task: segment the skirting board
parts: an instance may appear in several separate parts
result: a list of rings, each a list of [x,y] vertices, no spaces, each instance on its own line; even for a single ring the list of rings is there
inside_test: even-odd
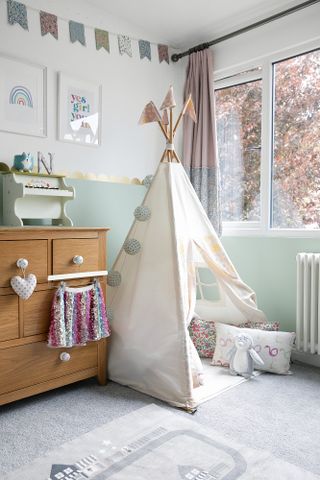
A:
[[[320,368],[320,355],[316,354],[312,354],[294,350],[291,357],[293,363],[302,363],[314,366]]]

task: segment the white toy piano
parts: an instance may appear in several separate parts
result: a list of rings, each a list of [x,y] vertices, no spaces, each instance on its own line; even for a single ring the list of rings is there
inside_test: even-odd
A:
[[[69,226],[73,226],[73,223],[66,213],[66,203],[75,198],[75,192],[73,187],[66,185],[64,176],[18,172],[19,171],[3,173],[3,223],[7,226],[42,225]]]

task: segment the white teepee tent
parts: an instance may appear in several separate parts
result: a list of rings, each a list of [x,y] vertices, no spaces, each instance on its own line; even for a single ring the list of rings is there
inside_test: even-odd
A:
[[[142,205],[135,210],[135,219],[124,244],[108,277],[108,291],[109,305],[113,312],[112,331],[109,360],[109,377],[113,380],[178,406],[192,408],[209,397],[207,389],[203,398],[199,395],[202,370],[201,361],[188,335],[188,326],[194,315],[196,296],[196,284],[195,263],[200,258],[214,274],[226,301],[219,305],[219,320],[227,319],[235,324],[265,321],[264,313],[257,309],[254,292],[242,282],[226,253],[207,216],[181,164],[173,154],[172,110],[170,110],[171,126],[168,140],[169,146],[162,158],[168,158],[160,163]],[[163,124],[163,131],[168,132]]]

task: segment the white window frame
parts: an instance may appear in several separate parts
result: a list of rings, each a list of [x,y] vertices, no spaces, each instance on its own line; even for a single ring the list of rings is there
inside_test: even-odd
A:
[[[320,228],[316,230],[300,229],[284,229],[271,227],[272,191],[273,122],[273,99],[274,95],[273,74],[273,64],[289,58],[307,53],[320,48],[320,36],[312,41],[304,42],[287,49],[275,52],[266,56],[253,59],[252,61],[240,64],[231,68],[220,70],[214,72],[214,89],[219,89],[237,85],[251,81],[262,79],[262,100],[261,153],[260,193],[261,211],[261,220],[256,222],[248,222],[244,221],[234,222],[223,222],[223,236],[255,236],[320,238]]]

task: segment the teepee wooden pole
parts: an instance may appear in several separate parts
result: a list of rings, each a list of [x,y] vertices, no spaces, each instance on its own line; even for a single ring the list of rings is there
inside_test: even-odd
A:
[[[165,149],[162,155],[160,162],[161,164],[163,162],[167,153],[167,149]]]
[[[169,132],[169,140],[171,148],[173,148],[173,107],[170,107],[170,115]],[[172,156],[173,151],[171,150],[169,150],[169,155],[171,163],[173,159],[173,154]]]
[[[177,162],[177,163],[181,163],[181,161],[179,157],[175,151],[174,149],[172,153],[175,158]]]
[[[158,121],[158,123],[167,141],[169,141],[169,137],[162,123],[163,122]]]

